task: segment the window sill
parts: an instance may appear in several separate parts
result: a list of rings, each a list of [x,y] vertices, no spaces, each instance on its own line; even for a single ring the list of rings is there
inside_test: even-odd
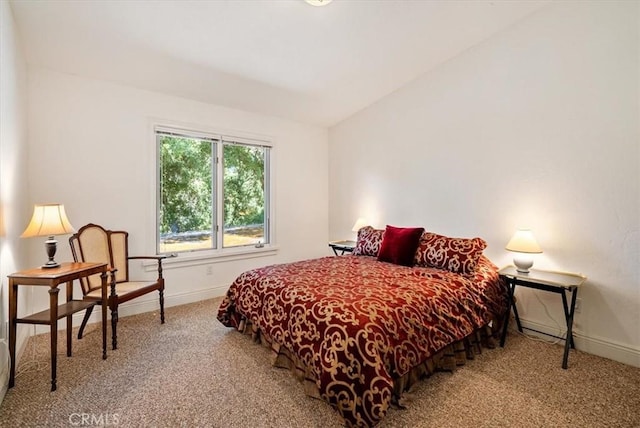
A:
[[[178,253],[177,256],[164,259],[162,263],[164,269],[171,269],[225,262],[255,258],[272,256],[277,254],[278,250],[277,246],[266,245],[261,248],[250,247],[246,248],[219,250],[215,250],[203,252],[185,253]],[[145,271],[149,272],[157,270],[157,262],[146,261],[142,264]]]

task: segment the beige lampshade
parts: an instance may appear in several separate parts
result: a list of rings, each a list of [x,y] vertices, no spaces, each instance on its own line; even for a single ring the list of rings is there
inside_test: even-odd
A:
[[[527,229],[518,229],[515,233],[511,239],[506,246],[505,249],[510,251],[524,253],[542,253],[542,249],[537,242],[531,230]]]
[[[46,204],[44,205],[35,205],[31,221],[20,237],[24,238],[42,236],[50,236],[75,233],[75,230],[68,220],[63,204]]]
[[[354,225],[352,229],[353,232],[357,232],[363,227],[367,226],[367,220],[363,218],[358,218]]]

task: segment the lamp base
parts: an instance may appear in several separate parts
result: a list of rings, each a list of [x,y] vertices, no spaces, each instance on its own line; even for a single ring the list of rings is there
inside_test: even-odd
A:
[[[517,272],[526,274],[530,272],[529,268],[530,269],[533,265],[533,259],[530,255],[526,254],[520,254],[515,256],[513,260],[516,267]]]
[[[60,266],[60,263],[59,263],[55,261],[48,261],[48,262],[41,266],[41,268],[46,269],[51,268],[55,268]]]
[[[45,247],[49,260],[41,267],[46,269],[51,268],[59,267],[61,265],[53,259],[57,250],[57,242],[54,238],[54,236],[50,236],[45,242]]]

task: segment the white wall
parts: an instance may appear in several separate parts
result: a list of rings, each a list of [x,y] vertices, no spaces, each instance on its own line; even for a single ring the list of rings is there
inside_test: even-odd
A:
[[[482,236],[489,243],[486,253],[498,266],[511,263],[511,257],[503,248],[517,227],[531,226],[545,253],[536,258],[536,267],[585,273],[590,280],[580,292],[583,306],[574,323],[579,335],[578,348],[640,366],[640,234],[639,71],[638,2],[555,2],[526,19],[469,50],[331,129],[329,136],[330,239],[343,238],[357,217],[366,217],[375,225],[416,225],[451,236]],[[519,290],[520,315],[531,324],[555,333],[564,322],[559,295]],[[546,315],[537,297],[548,307],[552,318]]]
[[[165,262],[166,302],[168,306],[223,294],[235,277],[245,270],[257,266],[328,255],[328,212],[327,129],[216,106],[90,79],[29,67],[29,129],[31,193],[33,203],[63,202],[71,222],[77,228],[91,221],[112,229],[125,229],[129,234],[130,255],[155,254],[155,144],[151,124],[156,120],[182,123],[220,131],[239,132],[270,136],[275,145],[272,153],[275,193],[275,228],[278,250],[277,255],[236,261],[212,263],[212,275],[207,275],[208,264],[181,267]],[[122,314],[157,309],[156,294],[137,299],[138,309],[124,308]],[[41,240],[34,238],[31,243],[31,264],[38,265],[45,257]],[[68,236],[59,237],[58,260],[69,260]],[[47,306],[46,295],[34,300],[34,310]],[[137,264],[131,267],[140,274],[154,277],[154,272],[141,272],[141,266]]]
[[[26,107],[27,89],[26,84],[27,68],[10,6],[5,0],[0,2],[0,225],[0,402],[4,396],[8,381],[8,340],[6,336],[8,316],[8,296],[7,275],[28,267],[24,241],[19,238],[24,226],[23,222],[30,214],[27,199],[27,116]],[[19,326],[17,347],[21,348],[25,342],[29,331],[27,326]],[[18,312],[23,315],[28,307],[29,296],[26,292],[19,301]]]

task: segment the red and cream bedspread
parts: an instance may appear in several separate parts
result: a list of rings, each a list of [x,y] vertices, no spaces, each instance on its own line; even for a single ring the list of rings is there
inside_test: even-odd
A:
[[[384,417],[392,398],[394,382],[447,346],[464,338],[503,314],[506,309],[506,288],[498,276],[496,267],[482,256],[473,278],[433,268],[407,267],[377,261],[375,257],[359,256],[340,256],[269,266],[248,271],[238,277],[231,286],[219,309],[218,319],[226,326],[238,328],[247,320],[277,344],[285,348],[311,370],[321,397],[335,407],[350,426],[374,426]]]

